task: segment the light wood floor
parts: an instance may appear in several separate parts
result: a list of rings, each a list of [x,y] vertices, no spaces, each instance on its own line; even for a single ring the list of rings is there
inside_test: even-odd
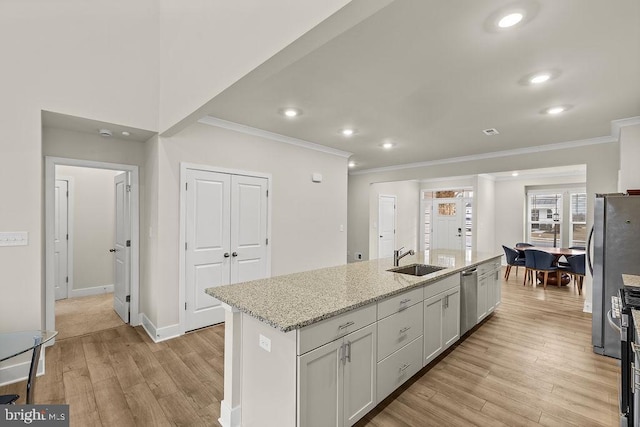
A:
[[[55,315],[56,329],[59,333],[57,339],[62,339],[84,335],[95,332],[116,327],[125,324],[113,310],[113,293],[107,293],[98,295],[65,299],[56,301],[55,306]]]
[[[556,426],[617,426],[617,394],[618,372],[617,361],[593,354],[591,350],[590,315],[582,312],[583,299],[570,287],[541,289],[522,285],[521,271],[518,278],[503,283],[503,303],[496,313],[434,365],[428,367],[365,417],[357,426],[453,426],[458,425],[503,426],[537,425]],[[207,328],[155,345],[140,327],[134,328],[125,325],[79,337],[63,339],[47,350],[46,376],[38,378],[35,396],[38,403],[70,403],[71,426],[179,425],[216,425],[223,385],[223,325]],[[24,395],[24,382],[0,388],[0,394],[15,392]]]

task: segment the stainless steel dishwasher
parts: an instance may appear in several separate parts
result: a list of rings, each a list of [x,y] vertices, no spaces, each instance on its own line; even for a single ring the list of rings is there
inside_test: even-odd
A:
[[[477,324],[477,268],[472,268],[461,273],[461,306],[460,313],[461,317],[460,328],[460,337]]]

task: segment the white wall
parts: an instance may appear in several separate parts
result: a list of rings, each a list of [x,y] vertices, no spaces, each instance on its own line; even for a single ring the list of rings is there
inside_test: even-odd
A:
[[[73,267],[72,278],[73,290],[109,285],[114,284],[113,254],[108,251],[113,248],[115,227],[115,204],[114,177],[118,172],[114,171],[80,167],[62,166],[56,166],[56,178],[63,176],[71,177],[74,183],[73,188],[73,205],[69,205],[69,212],[73,211],[72,235],[73,239]]]
[[[254,136],[198,123],[169,138],[160,137],[157,144],[159,158],[157,182],[158,188],[152,188],[150,193],[158,198],[152,202],[150,217],[158,219],[153,238],[146,238],[152,248],[149,269],[157,272],[156,279],[149,283],[156,298],[155,316],[146,314],[157,327],[164,327],[178,323],[179,259],[179,192],[180,161],[246,171],[272,174],[272,215],[271,222],[272,276],[342,264],[345,262],[347,213],[347,159]],[[323,174],[323,183],[311,183],[311,175],[314,171]],[[148,150],[157,150],[155,145]]]
[[[380,195],[396,196],[396,249],[403,247],[407,250],[413,249],[417,252],[419,249],[418,243],[419,233],[419,211],[420,185],[418,181],[403,181],[399,182],[377,183],[371,185],[369,191],[369,205],[370,209],[369,214],[370,221],[369,230],[369,252],[371,255],[371,259],[377,258],[378,252],[378,200]]]
[[[160,100],[160,129],[164,131],[196,110],[222,91],[349,2],[350,0],[301,1],[297,0],[252,0],[234,1],[212,0],[160,0],[160,67],[161,77]]]
[[[43,199],[42,184],[43,168],[41,130],[41,110],[49,110],[147,129],[155,129],[157,121],[157,20],[152,12],[156,1],[100,0],[88,2],[80,0],[62,0],[54,1],[34,0],[30,1],[1,1],[0,6],[0,50],[2,54],[2,77],[0,85],[0,149],[2,166],[0,170],[0,193],[3,197],[3,207],[0,211],[0,231],[29,231],[29,246],[0,248],[0,294],[9,296],[0,301],[0,330],[39,329],[43,323]],[[20,292],[15,292],[15,283],[21,283]]]
[[[638,164],[638,159],[640,159],[640,124],[632,126],[628,126],[621,128],[620,137],[620,163],[619,192],[625,192],[629,189],[640,189],[640,168]]]
[[[494,180],[490,177],[479,175],[476,178],[476,182],[474,194],[474,202],[473,221],[474,227],[473,231],[474,235],[475,249],[482,252],[494,252],[496,249],[495,239],[496,227],[496,199],[498,195],[495,191]]]

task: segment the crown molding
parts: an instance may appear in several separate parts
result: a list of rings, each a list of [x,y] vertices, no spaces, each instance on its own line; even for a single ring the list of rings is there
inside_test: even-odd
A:
[[[411,163],[393,166],[369,169],[351,172],[350,175],[362,175],[372,173],[388,172],[392,171],[433,166],[447,164],[464,162],[519,155],[536,153],[601,144],[617,142],[617,139],[612,136],[601,137],[550,144],[532,147],[478,154],[431,161]]]
[[[640,124],[640,116],[634,116],[636,117],[624,118],[626,119],[613,120],[611,123],[611,135],[617,139],[615,140],[619,140],[621,128],[628,126],[636,125]]]
[[[242,133],[260,137],[288,144],[345,158],[350,157],[353,153],[340,150],[299,139],[275,133],[252,127],[221,119],[211,116],[206,116],[198,120],[199,123],[222,128]]]

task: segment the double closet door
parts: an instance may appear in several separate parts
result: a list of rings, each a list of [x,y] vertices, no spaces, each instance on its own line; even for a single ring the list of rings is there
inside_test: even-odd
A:
[[[220,173],[193,169],[187,169],[185,186],[186,194],[186,243],[185,247],[186,287],[185,291],[186,331],[224,322],[224,310],[218,300],[205,293],[206,288],[265,278],[267,274],[267,219],[268,211],[267,200],[268,178]]]

